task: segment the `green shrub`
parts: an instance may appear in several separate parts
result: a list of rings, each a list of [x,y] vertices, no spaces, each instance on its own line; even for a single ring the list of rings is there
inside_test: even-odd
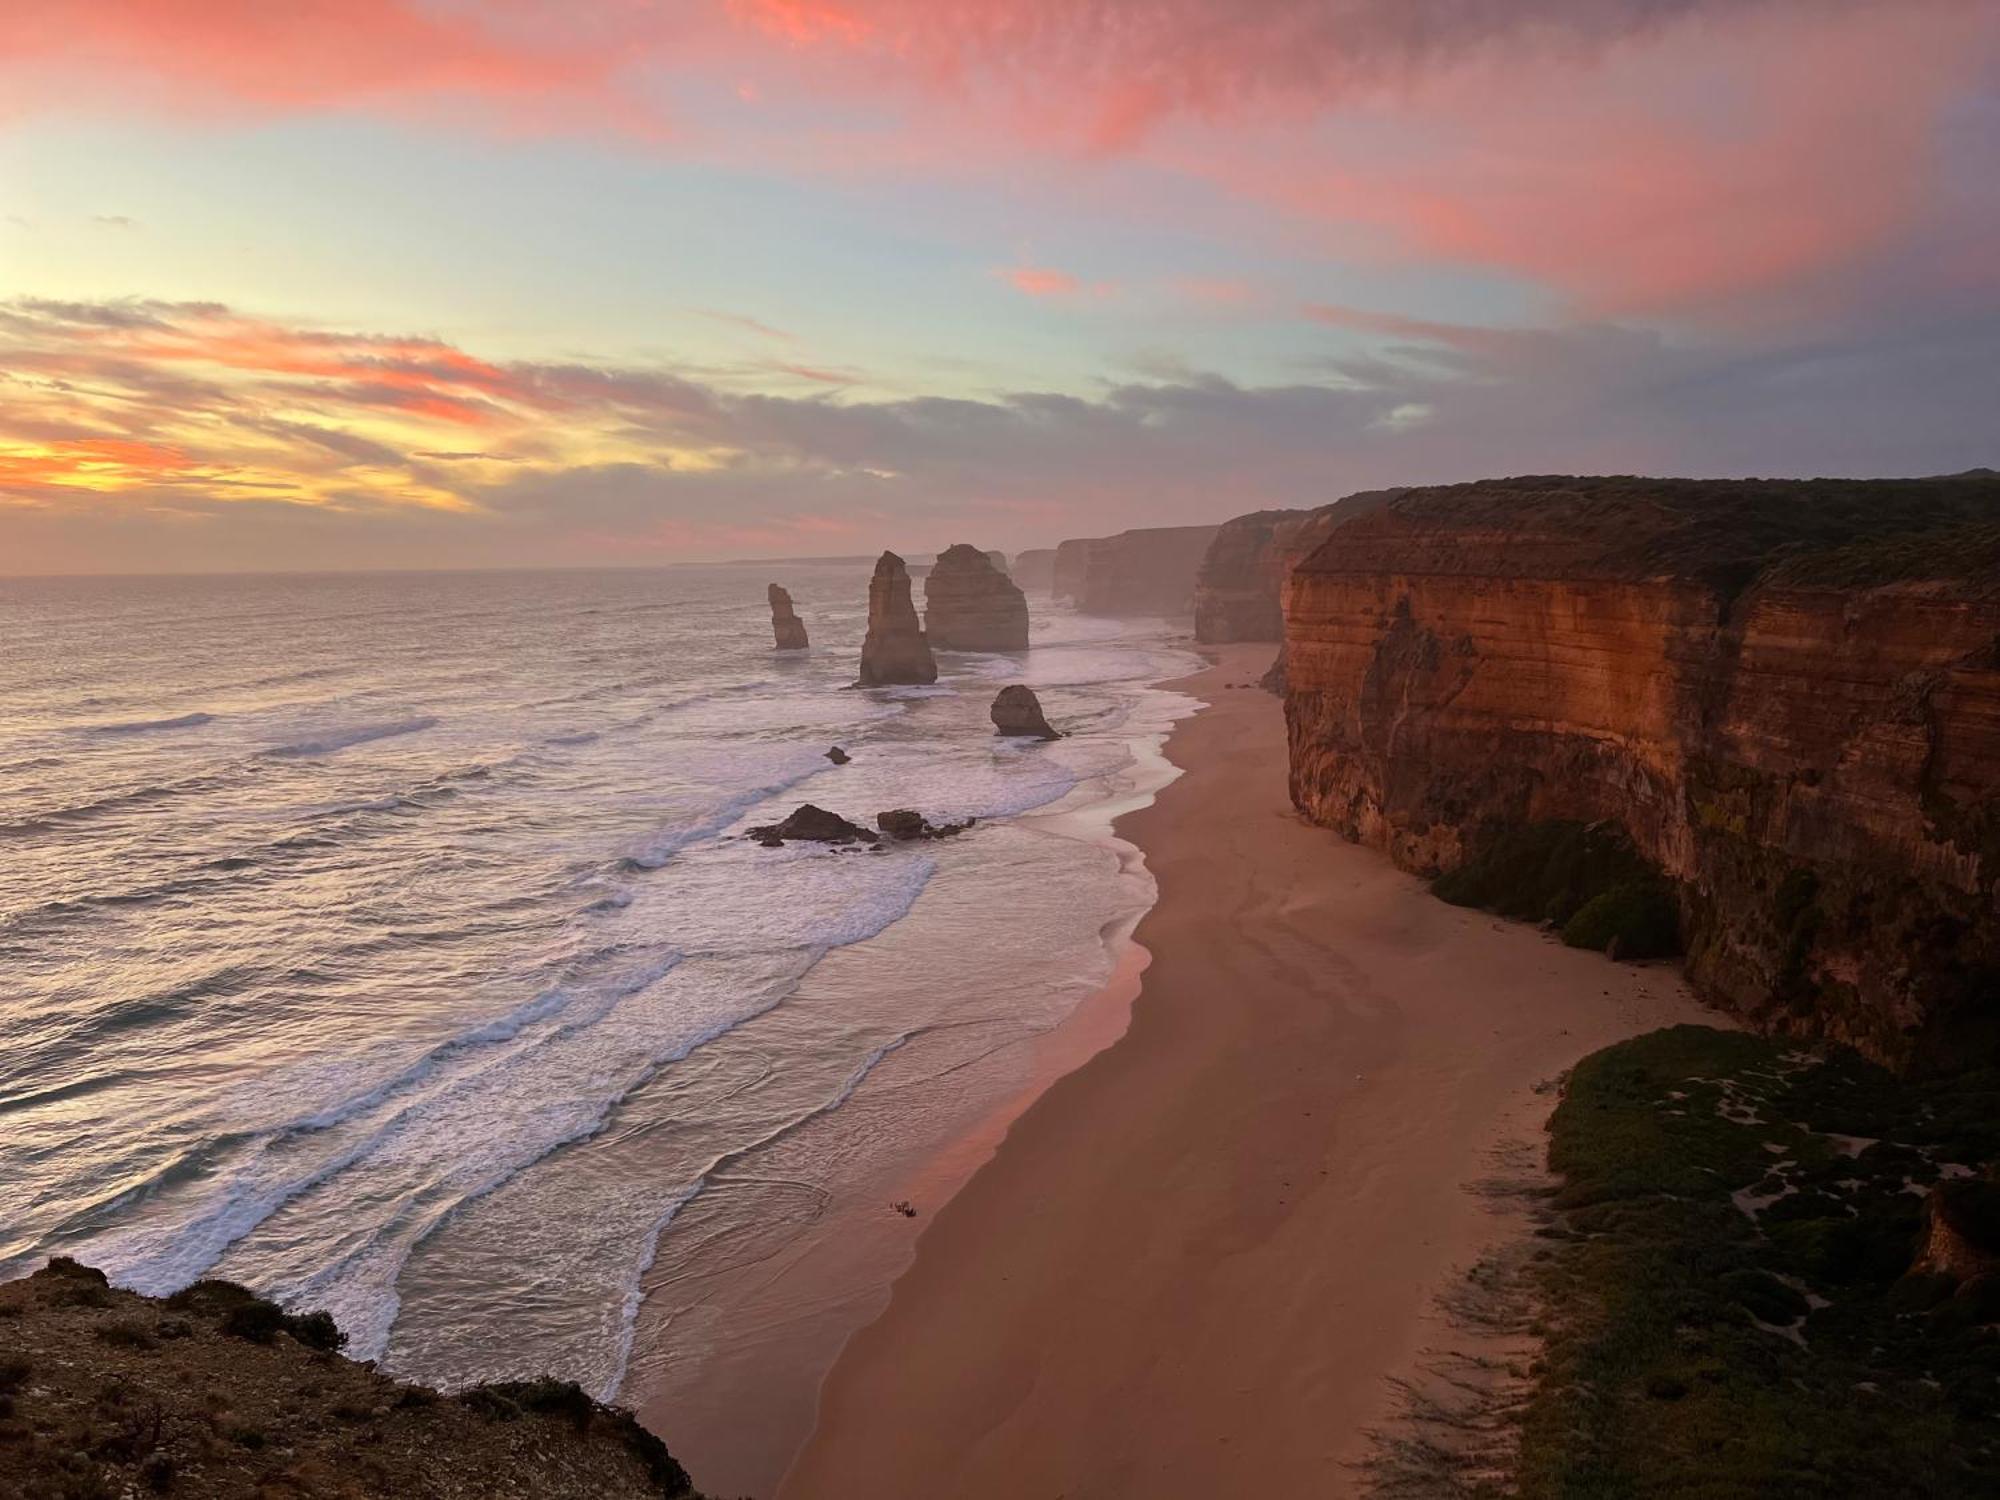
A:
[[[1625,881],[1589,899],[1563,926],[1561,937],[1568,946],[1604,951],[1616,958],[1628,961],[1666,957],[1680,952],[1678,907],[1669,889],[1657,879]]]
[[[1616,942],[1618,957],[1633,959],[1669,956],[1680,951],[1678,910],[1671,885],[1638,853],[1624,829],[1611,822],[1548,821],[1487,830],[1471,859],[1432,882],[1433,893],[1452,904],[1483,908],[1514,919],[1555,922],[1571,946],[1606,949]]]

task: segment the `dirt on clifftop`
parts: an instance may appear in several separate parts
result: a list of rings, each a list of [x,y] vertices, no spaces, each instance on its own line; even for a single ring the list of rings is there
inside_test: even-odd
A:
[[[694,1496],[687,1477],[662,1444],[623,1410],[601,1406],[570,1382],[543,1380],[482,1386],[451,1396],[396,1381],[335,1351],[343,1338],[325,1314],[296,1317],[228,1282],[204,1282],[163,1300],[113,1288],[92,1269],[61,1258],[30,1278],[0,1285],[0,1494],[31,1500],[94,1500],[155,1494],[233,1500],[237,1497],[462,1497],[466,1500],[615,1500]]]

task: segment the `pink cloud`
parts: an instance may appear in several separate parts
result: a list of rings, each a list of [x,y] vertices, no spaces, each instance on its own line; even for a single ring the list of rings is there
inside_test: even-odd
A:
[[[340,110],[509,132],[587,132],[739,164],[819,175],[1001,176],[1027,158],[1044,178],[1099,190],[1120,162],[1193,180],[1242,204],[1250,233],[1303,234],[1313,255],[1476,268],[1540,284],[1579,312],[1775,318],[1838,295],[1826,283],[1934,219],[1949,194],[1936,167],[1939,120],[1980,85],[2000,52],[2000,9],[1981,0],[1021,0],[690,0],[668,7],[613,0],[362,0],[279,6],[256,0],[44,0],[0,12],[0,91],[12,111],[88,102],[210,116]],[[780,121],[733,109],[726,122],[681,118],[670,101],[720,77],[746,96],[786,101]],[[1109,295],[1062,270],[1026,265],[1001,274],[1028,296]]]
[[[996,270],[994,274],[1023,294],[1037,299],[1058,299],[1085,296],[1102,299],[1116,296],[1119,288],[1115,282],[1103,280],[1087,282],[1071,273],[1051,267],[1023,265]]]
[[[1082,282],[1070,273],[1047,267],[1020,266],[1001,270],[995,273],[1018,290],[1029,296],[1040,298],[1074,296],[1084,288]]]

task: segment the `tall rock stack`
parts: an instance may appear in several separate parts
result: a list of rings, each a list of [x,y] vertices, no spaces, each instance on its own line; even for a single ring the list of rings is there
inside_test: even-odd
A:
[[[782,650],[805,649],[809,643],[805,625],[796,613],[788,590],[773,582],[767,588],[776,648]]]
[[[899,684],[924,684],[936,681],[937,671],[931,649],[913,604],[909,576],[903,558],[886,550],[878,560],[870,583],[868,625],[863,647],[857,685],[866,687]]]
[[[992,562],[992,555],[964,543],[952,545],[940,555],[925,581],[926,610],[925,625],[930,646],[936,650],[977,651],[1010,651],[1026,649],[1029,643],[1028,613],[1024,593]]]

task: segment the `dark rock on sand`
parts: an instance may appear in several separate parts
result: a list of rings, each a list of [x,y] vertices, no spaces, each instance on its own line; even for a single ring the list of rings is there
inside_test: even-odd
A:
[[[1025,685],[1013,684],[1002,689],[996,697],[991,709],[991,717],[998,734],[1006,736],[1030,736],[1044,740],[1060,739],[1062,735],[1048,724],[1035,693]]]
[[[768,585],[767,594],[771,610],[776,649],[784,650],[805,649],[809,643],[805,625],[795,612],[788,590],[775,583]]]
[[[835,765],[844,765],[849,763],[852,758],[840,745],[834,745],[825,752],[825,758]]]
[[[894,684],[926,684],[936,681],[937,670],[928,641],[912,602],[909,575],[902,557],[886,551],[879,557],[870,586],[868,624],[856,685],[866,687]]]

